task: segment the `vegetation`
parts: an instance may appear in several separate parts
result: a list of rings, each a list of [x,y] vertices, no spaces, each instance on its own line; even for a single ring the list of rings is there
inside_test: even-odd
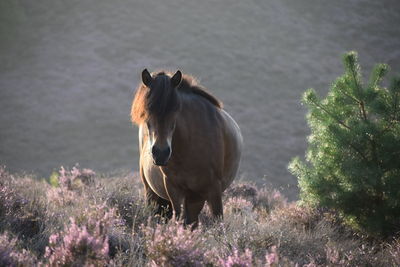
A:
[[[320,100],[313,90],[307,90],[303,99],[310,109],[308,120],[312,131],[305,164],[298,159],[293,160],[289,168],[299,179],[302,201],[289,203],[278,191],[267,188],[259,188],[247,183],[236,183],[226,190],[224,200],[224,220],[214,221],[207,207],[200,213],[200,226],[193,230],[175,219],[167,220],[155,214],[155,208],[144,204],[141,181],[138,175],[122,175],[111,177],[103,177],[88,169],[73,168],[69,170],[62,168],[48,178],[40,180],[29,175],[8,173],[4,167],[0,167],[0,266],[230,266],[400,266],[400,238],[396,232],[400,226],[400,165],[398,160],[400,148],[400,79],[394,79],[388,90],[379,84],[389,68],[385,65],[376,65],[367,86],[362,85],[356,54],[352,52],[344,56],[346,71],[333,85],[326,99]]]
[[[58,266],[203,266],[314,266],[338,265],[349,266],[394,266],[400,264],[400,239],[384,241],[366,239],[343,226],[338,216],[327,210],[316,209],[287,202],[278,191],[265,188],[260,189],[250,184],[239,183],[232,186],[225,192],[224,207],[224,220],[216,222],[212,220],[206,207],[200,217],[201,224],[194,232],[183,227],[182,223],[173,219],[167,222],[154,215],[153,209],[144,204],[141,191],[142,186],[138,175],[122,175],[115,177],[102,177],[89,170],[75,167],[71,170],[61,169],[59,173],[54,173],[48,180],[40,180],[28,175],[9,174],[4,168],[0,168],[0,266],[30,266],[35,265]]]
[[[288,168],[298,177],[302,200],[308,204],[331,208],[339,211],[346,221],[354,227],[373,235],[389,236],[400,230],[400,87],[400,78],[394,79],[388,89],[379,85],[388,70],[388,66],[383,64],[376,65],[366,86],[362,82],[356,52],[350,52],[344,56],[345,74],[334,82],[327,97],[321,100],[312,89],[306,91],[303,97],[303,101],[309,108],[307,119],[311,129],[311,134],[308,139],[309,146],[306,158],[308,164],[301,162],[297,157]]]

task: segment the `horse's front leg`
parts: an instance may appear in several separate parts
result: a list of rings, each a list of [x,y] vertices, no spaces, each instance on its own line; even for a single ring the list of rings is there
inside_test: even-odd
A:
[[[205,203],[205,200],[201,198],[191,195],[185,197],[184,204],[185,222],[184,220],[185,225],[188,225],[193,224],[191,229],[195,229],[198,225],[198,217]]]
[[[181,206],[183,201],[184,196],[182,191],[177,187],[172,184],[168,179],[167,177],[164,177],[164,182],[165,188],[173,209],[175,218],[180,219],[182,208]]]
[[[169,220],[172,216],[172,210],[171,203],[167,200],[164,199],[160,197],[155,193],[152,190],[148,184],[143,171],[141,167],[140,169],[140,174],[144,188],[144,193],[147,206],[148,205],[155,205],[156,207],[156,214],[158,214],[163,216],[165,215]]]

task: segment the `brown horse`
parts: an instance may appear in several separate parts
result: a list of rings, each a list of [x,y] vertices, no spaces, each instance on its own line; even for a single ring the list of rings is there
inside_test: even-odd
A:
[[[223,191],[231,184],[237,173],[240,160],[242,145],[242,137],[239,127],[227,112],[222,109],[222,103],[209,93],[195,81],[193,77],[183,74],[178,70],[174,75],[164,72],[150,74],[145,68],[142,73],[142,82],[138,87],[132,105],[131,115],[132,121],[139,125],[140,173],[148,202],[157,202],[159,208],[171,204],[176,216],[180,217],[182,204],[185,224],[190,224],[198,221],[198,216],[206,200],[213,215],[221,218],[223,214],[222,197]]]

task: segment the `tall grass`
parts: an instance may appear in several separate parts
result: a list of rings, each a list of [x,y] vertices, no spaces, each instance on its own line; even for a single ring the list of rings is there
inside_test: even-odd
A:
[[[278,191],[268,188],[258,188],[251,184],[234,184],[224,194],[224,219],[220,221],[213,220],[207,207],[201,213],[199,227],[192,231],[184,227],[180,221],[172,220],[166,222],[156,216],[153,208],[145,205],[139,177],[135,174],[104,177],[89,170],[76,167],[70,170],[62,168],[59,173],[54,173],[47,181],[23,174],[10,174],[1,166],[0,171],[0,266],[30,266],[35,265],[58,266],[246,266],[400,266],[400,239],[376,240],[347,229],[341,222],[340,216],[329,210],[316,210],[287,201]]]

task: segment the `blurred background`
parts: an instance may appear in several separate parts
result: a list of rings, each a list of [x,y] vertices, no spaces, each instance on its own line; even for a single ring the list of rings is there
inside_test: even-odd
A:
[[[76,163],[99,172],[134,171],[138,170],[137,128],[130,123],[130,107],[134,91],[140,80],[140,72],[145,67],[152,71],[158,69],[181,70],[197,77],[203,85],[224,102],[226,110],[235,118],[242,130],[245,144],[239,178],[279,188],[291,199],[297,198],[297,180],[287,170],[287,163],[295,156],[304,156],[309,129],[305,120],[306,108],[300,105],[302,91],[312,87],[324,97],[333,80],[343,73],[341,55],[350,50],[358,51],[365,79],[376,62],[388,63],[392,69],[389,76],[400,73],[400,2],[396,0],[338,0],[334,1],[308,0],[174,0],[164,1],[142,0],[67,0],[20,1],[14,0],[1,0],[0,5],[0,163],[13,172],[28,171],[45,178],[62,165],[72,167]]]

